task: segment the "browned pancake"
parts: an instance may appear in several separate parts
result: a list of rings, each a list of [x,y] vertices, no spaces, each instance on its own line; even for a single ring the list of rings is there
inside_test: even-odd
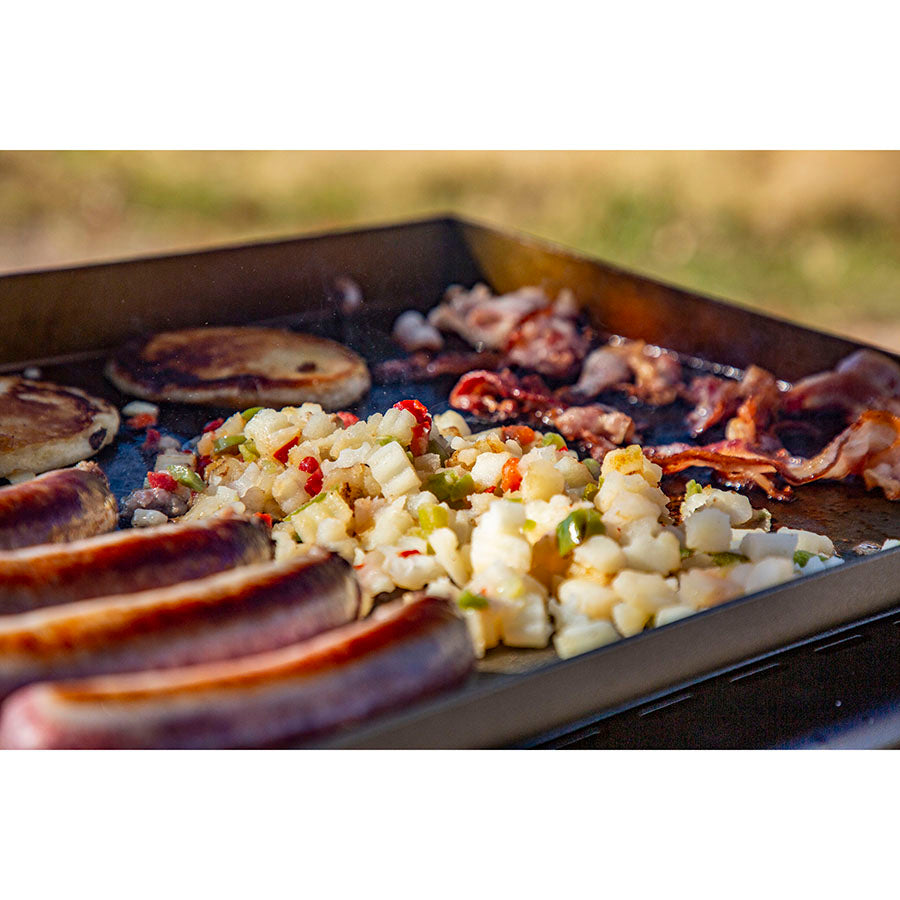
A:
[[[39,473],[69,465],[92,456],[101,448],[112,441],[119,427],[119,412],[109,403],[75,388],[24,379],[17,376],[0,377],[0,477],[16,476],[20,473]]]
[[[278,329],[250,327],[212,327],[180,330],[137,339],[125,345],[107,364],[106,375],[122,391],[145,399],[230,407],[238,409],[259,405],[277,407],[315,401],[330,410],[354,404],[370,387],[370,377],[365,362],[343,345],[323,338]]]

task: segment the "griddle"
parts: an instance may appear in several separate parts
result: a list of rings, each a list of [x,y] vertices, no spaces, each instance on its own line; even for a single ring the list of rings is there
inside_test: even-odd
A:
[[[539,284],[552,296],[564,287],[573,291],[598,331],[646,341],[678,352],[689,369],[735,373],[754,362],[788,382],[829,367],[861,345],[662,283],[536,239],[452,216],[360,230],[0,277],[0,303],[7,325],[0,339],[0,370],[9,372],[38,364],[43,378],[81,387],[122,406],[129,401],[102,376],[107,351],[137,334],[196,325],[272,323],[340,339],[374,363],[402,354],[389,336],[393,319],[405,309],[429,310],[451,283],[470,286],[481,280],[498,293]],[[850,560],[843,566],[745,597],[567,661],[558,660],[552,650],[497,649],[489,652],[472,678],[459,689],[330,737],[320,745],[350,747],[660,746],[764,746],[827,741],[832,729],[868,736],[859,743],[887,743],[892,726],[848,732],[847,712],[893,723],[894,699],[900,699],[896,647],[886,636],[898,632],[882,622],[900,620],[900,596],[900,549]],[[845,557],[859,541],[900,536],[900,506],[852,482],[811,484],[797,489],[795,502],[781,505],[752,490],[750,501],[771,511],[775,523],[827,533]],[[808,667],[804,653],[850,628],[881,635],[884,640],[846,641],[840,671],[861,672],[855,703],[823,709],[812,700],[815,689],[835,684],[835,671]],[[145,434],[123,427],[117,441],[97,456],[119,498],[140,485],[152,459],[139,449]],[[454,377],[424,383],[376,386],[354,411],[361,417],[415,396],[434,412],[444,411]],[[643,441],[653,443],[683,438],[683,409],[655,410],[625,405],[624,397],[603,398],[625,409],[643,424]],[[164,404],[159,429],[186,441],[223,410]],[[356,281],[366,299],[356,315],[340,313],[341,278]],[[763,711],[790,723],[790,727],[768,725]],[[670,493],[695,471],[664,484]],[[845,668],[852,655],[868,665]]]

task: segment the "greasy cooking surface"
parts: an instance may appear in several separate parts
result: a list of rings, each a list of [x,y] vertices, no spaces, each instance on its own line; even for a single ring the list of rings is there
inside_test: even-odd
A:
[[[344,343],[364,355],[370,366],[401,354],[389,335],[394,318],[406,309],[430,310],[450,284],[487,283],[497,294],[535,283],[552,295],[567,286],[588,309],[597,329],[677,349],[692,368],[692,357],[721,362],[724,374],[755,362],[787,381],[829,368],[857,348],[855,344],[669,287],[541,242],[453,220],[435,221],[172,257],[0,278],[0,302],[10,319],[0,342],[0,363],[6,371],[21,371],[28,359],[118,346],[136,334],[204,324],[288,323]],[[477,691],[464,691],[481,716],[462,715],[455,722],[458,741],[479,746],[580,715],[626,696],[644,695],[675,678],[702,671],[868,611],[883,602],[880,575],[892,561],[871,559],[745,600],[740,600],[575,660],[558,663],[553,650],[494,649],[479,665],[478,688],[513,684],[512,673],[535,673],[514,711],[498,699],[492,708]],[[752,504],[772,511],[775,523],[829,534],[843,555],[859,541],[900,537],[900,506],[855,483],[816,483],[798,488],[791,504],[769,501],[759,490],[749,492]],[[119,498],[140,484],[154,459],[139,452],[145,434],[122,427],[117,442],[96,455]],[[597,399],[628,412],[639,425],[641,443],[665,443],[685,439],[684,404],[650,410],[614,393]],[[433,412],[445,411],[455,376],[412,385],[375,386],[354,412],[362,417],[383,410],[399,400],[416,396]],[[128,399],[103,378],[103,353],[42,367],[43,378],[77,386],[122,406]],[[162,405],[159,430],[186,440],[225,410]],[[356,317],[341,319],[334,282],[346,275],[361,286],[365,301]],[[444,718],[430,732],[417,723],[410,732],[443,746],[454,720]],[[703,483],[708,475],[694,470],[663,482],[668,494],[692,476]],[[530,724],[522,724],[524,704],[534,712]]]

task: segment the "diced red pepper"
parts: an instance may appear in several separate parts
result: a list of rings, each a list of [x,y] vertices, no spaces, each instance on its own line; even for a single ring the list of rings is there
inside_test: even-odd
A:
[[[222,418],[218,418],[213,420],[212,420],[205,424],[202,430],[204,434],[205,433],[213,432],[223,425],[225,420]]]
[[[145,440],[140,449],[145,452],[154,452],[158,448],[161,438],[161,434],[157,429],[151,428],[147,428]]]
[[[501,488],[503,492],[510,492],[518,490],[521,486],[522,480],[522,476],[519,467],[519,461],[516,457],[512,457],[504,463],[501,472]]]
[[[205,469],[212,461],[212,457],[207,455],[198,457],[196,468],[197,474],[204,478]]]
[[[311,496],[316,496],[321,492],[323,483],[323,474],[318,461],[315,457],[307,456],[297,465],[300,470],[310,474],[304,486],[307,493]]]
[[[502,435],[505,441],[511,439],[516,441],[521,445],[529,444],[534,442],[536,438],[536,434],[533,429],[527,426],[519,425],[511,425],[502,427]]]
[[[264,513],[255,513],[256,517],[262,521],[268,528],[271,528],[273,521],[271,515]]]
[[[287,464],[289,451],[299,443],[299,438],[295,437],[273,453],[273,457],[278,461],[285,465]]]
[[[126,420],[127,426],[135,430],[140,430],[156,424],[158,420],[157,416],[151,413],[140,413]]]
[[[398,553],[398,557],[405,558],[416,555],[421,555],[421,551],[417,549],[409,549]]]
[[[171,475],[166,472],[158,472],[152,471],[147,473],[147,479],[151,488],[157,488],[172,492],[176,491],[179,487],[178,483]]]
[[[359,422],[359,418],[355,415],[346,411],[339,411],[334,414],[340,419],[343,428],[346,428],[353,424]]]
[[[417,423],[413,428],[413,433],[409,448],[414,455],[421,455],[427,452],[428,446],[428,440],[432,424],[431,417],[426,407],[419,401],[415,399],[407,399],[394,404],[394,408],[409,411],[415,418]]]

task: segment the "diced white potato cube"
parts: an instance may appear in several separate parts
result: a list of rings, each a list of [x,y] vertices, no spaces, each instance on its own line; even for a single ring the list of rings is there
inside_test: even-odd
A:
[[[900,546],[900,540],[896,539],[886,539],[882,545],[881,550],[893,549]]]
[[[754,516],[754,511],[747,497],[735,491],[725,491],[705,486],[701,491],[685,498],[681,505],[682,518],[686,518],[702,509],[712,508],[728,514],[731,526],[736,526],[747,522]]]
[[[728,570],[718,568],[708,569],[695,568],[681,573],[679,583],[679,598],[682,605],[695,609],[702,609],[717,605],[739,596],[744,592],[742,585],[731,578]]]
[[[786,534],[797,536],[796,550],[817,554],[821,554],[829,557],[834,555],[835,551],[833,542],[827,536],[804,530],[798,530],[782,527],[775,532],[776,535]]]
[[[591,474],[585,465],[567,454],[558,454],[559,458],[555,464],[556,469],[562,473],[567,487],[572,488],[582,487],[593,481]]]
[[[270,456],[300,435],[300,428],[281,412],[271,409],[262,409],[248,422],[244,426],[244,434],[248,439],[253,441],[261,456]]]
[[[601,473],[604,478],[613,472],[619,472],[624,475],[631,474],[638,474],[653,486],[658,485],[662,475],[662,468],[646,459],[639,445],[631,445],[626,448],[619,448],[606,454],[601,467]]]
[[[401,497],[374,513],[375,521],[373,527],[360,536],[365,549],[369,550],[377,547],[394,545],[407,530],[415,525],[412,517],[404,508],[405,498]]]
[[[464,609],[464,616],[474,648],[476,657],[483,658],[486,650],[498,646],[501,639],[501,619],[494,610],[490,608],[483,609]]]
[[[475,575],[468,588],[487,598],[492,609],[500,617],[502,640],[507,646],[530,647],[545,647],[552,631],[547,610],[547,593],[543,586],[530,576],[521,574],[503,563],[495,562],[493,566]]]
[[[310,416],[303,428],[303,436],[304,440],[316,440],[326,437],[334,432],[337,427],[330,415],[319,409]]]
[[[554,534],[558,525],[575,507],[566,494],[559,494],[547,500],[533,500],[525,504],[525,518],[536,524],[530,528],[524,533],[532,545],[548,534]],[[576,505],[587,508],[588,504],[580,503]]]
[[[659,627],[684,618],[694,614],[696,610],[690,606],[680,604],[661,609],[656,614],[654,620],[654,626]]]
[[[548,500],[555,495],[563,493],[565,486],[564,476],[548,461],[538,459],[529,463],[522,477],[521,493],[526,502],[534,500]]]
[[[421,553],[408,556],[401,556],[397,554],[387,553],[385,564],[387,573],[397,586],[409,590],[418,590],[442,575],[443,571],[435,557]]]
[[[293,468],[288,468],[274,478],[272,485],[272,497],[279,505],[285,514],[290,514],[307,502],[310,498],[304,487],[307,475]]]
[[[624,553],[628,566],[633,569],[667,574],[676,570],[680,567],[681,559],[681,547],[675,535],[669,532],[662,532],[655,536],[646,533],[635,536],[624,548]]]
[[[370,455],[368,462],[373,476],[380,486],[385,497],[389,500],[393,500],[419,488],[421,483],[402,445],[392,441],[379,448]],[[396,412],[405,412],[405,410],[396,410]]]
[[[558,656],[564,660],[590,651],[614,642],[620,639],[620,635],[609,621],[600,620],[583,624],[564,627],[557,632],[553,639],[553,644]]]
[[[645,606],[626,602],[619,602],[612,610],[612,620],[619,633],[624,637],[629,637],[639,633],[643,630],[651,614]]]
[[[394,438],[401,443],[404,447],[408,447],[412,439],[413,429],[418,423],[414,415],[407,410],[392,407],[386,411],[377,429],[377,438]]]
[[[612,503],[607,511],[603,513],[602,520],[608,531],[617,534],[628,524],[639,519],[648,518],[654,520],[658,518],[660,510],[652,501],[636,493],[624,492],[618,495]]]
[[[749,533],[743,539],[740,546],[740,552],[749,558],[753,563],[768,557],[782,557],[792,560],[793,555],[797,548],[797,535],[780,532],[774,533]]]
[[[508,452],[501,452],[495,453],[486,452],[479,454],[471,471],[472,478],[478,490],[484,490],[490,487],[495,487],[500,485],[502,469],[505,463],[513,456]]]
[[[792,558],[778,557],[773,556],[756,563],[744,583],[745,591],[749,593],[765,589],[790,580],[795,576]]]
[[[664,493],[658,488],[648,483],[642,476],[635,474],[624,475],[613,470],[604,480],[595,498],[595,505],[602,512],[608,511],[619,499],[624,494],[628,495],[635,494],[644,498],[652,503],[655,509],[654,517],[658,516],[661,511],[666,507],[667,499]]]
[[[459,551],[459,542],[456,534],[448,527],[434,529],[428,539],[438,562],[456,584],[461,586],[467,582],[470,576],[470,571],[468,563],[464,555]]]
[[[291,515],[290,522],[298,535],[304,543],[315,543],[318,538],[320,523],[330,519],[335,521],[343,530],[343,538],[347,538],[346,529],[352,518],[353,512],[337,493],[330,491],[319,494],[314,500]]]
[[[590,619],[604,619],[609,618],[613,606],[620,601],[618,595],[610,588],[593,579],[585,578],[571,578],[561,582],[557,589],[557,595],[562,606],[574,608]]]
[[[449,410],[433,417],[433,423],[440,432],[449,436],[455,431],[457,435],[463,436],[467,436],[471,434],[471,430],[462,415],[454,410]]]
[[[581,571],[585,573],[595,573],[602,576],[613,575],[625,566],[626,562],[625,554],[619,544],[607,536],[596,535],[589,538],[581,544],[575,547],[573,554],[573,571]]]
[[[677,602],[677,594],[661,575],[625,570],[617,575],[612,583],[612,588],[621,599],[647,612],[648,617],[664,606],[671,605]]]
[[[712,507],[707,507],[694,512],[684,520],[685,538],[686,544],[689,548],[708,553],[724,552],[729,550],[731,543],[731,521],[727,513]]]

